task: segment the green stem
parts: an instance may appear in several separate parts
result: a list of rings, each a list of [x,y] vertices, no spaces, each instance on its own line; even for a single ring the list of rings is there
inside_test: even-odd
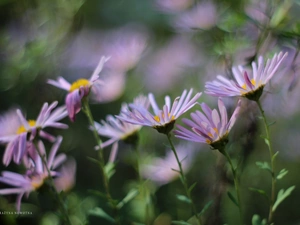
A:
[[[106,197],[113,209],[114,218],[116,222],[116,224],[120,224],[119,211],[115,202],[110,193],[109,182],[109,178],[108,178],[106,173],[105,172],[105,163],[104,159],[103,150],[101,147],[101,144],[102,142],[98,134],[95,126],[93,117],[89,106],[88,99],[84,98],[82,101],[83,105],[83,111],[87,117],[92,128],[93,134],[99,148],[98,153],[99,151],[99,164],[101,169],[104,187],[106,193]]]
[[[197,212],[193,199],[191,198],[191,194],[188,188],[188,186],[187,181],[182,168],[182,165],[179,159],[175,148],[172,142],[170,132],[167,136],[169,142],[172,150],[174,154],[178,165],[182,183],[184,187],[186,194],[191,203],[193,213],[196,217],[198,222],[198,225],[201,225],[201,219]]]
[[[240,217],[240,221],[241,225],[243,224],[243,218],[241,204],[240,194],[239,187],[239,183],[237,177],[236,169],[234,168],[233,164],[229,155],[225,150],[226,149],[223,149],[218,151],[225,156],[227,160],[230,165],[233,176],[235,188],[236,193],[237,197],[239,211]]]
[[[271,192],[270,207],[269,211],[268,222],[271,223],[273,219],[273,210],[272,210],[275,200],[276,185],[275,170],[275,165],[274,160],[275,162],[274,152],[272,148],[271,142],[270,139],[269,125],[268,125],[264,111],[261,104],[259,100],[258,99],[257,104],[262,115],[262,116],[264,123],[266,135],[266,138],[270,156],[271,167],[272,173],[272,183]]]
[[[150,212],[150,206],[149,202],[150,194],[141,175],[140,170],[140,158],[141,160],[140,152],[138,147],[138,143],[137,142],[133,144],[133,145],[135,149],[136,157],[136,165],[135,165],[139,183],[139,187],[140,193],[143,197],[144,198],[146,198],[145,209],[145,223],[146,225],[150,225],[151,223],[150,219],[150,215],[149,210]]]
[[[47,163],[44,154],[43,156],[39,149],[37,145],[35,144],[36,145],[36,149],[40,158],[41,158],[44,165],[46,169],[48,174],[48,178],[50,186],[50,189],[57,200],[59,204],[60,210],[63,216],[64,220],[63,224],[70,225],[71,225],[70,219],[69,218],[68,213],[63,201],[60,196],[57,192],[55,188],[54,182],[52,177],[51,174],[50,168],[48,168]]]

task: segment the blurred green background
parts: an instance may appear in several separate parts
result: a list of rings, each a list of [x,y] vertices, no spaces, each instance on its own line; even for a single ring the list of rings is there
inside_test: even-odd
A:
[[[119,113],[122,102],[130,102],[139,94],[154,93],[158,102],[162,104],[166,94],[174,98],[180,95],[185,88],[203,92],[205,82],[215,79],[217,73],[231,77],[230,67],[238,65],[247,66],[260,55],[268,57],[279,51],[289,52],[280,72],[274,78],[263,95],[263,104],[269,121],[276,121],[270,129],[275,151],[280,151],[277,161],[276,171],[286,168],[289,172],[287,176],[277,182],[277,190],[296,185],[294,192],[277,209],[274,221],[279,225],[300,225],[300,190],[300,180],[298,174],[300,160],[299,97],[299,71],[300,25],[299,21],[300,1],[218,0],[211,1],[189,0],[85,0],[0,0],[0,114],[14,107],[20,107],[28,118],[35,118],[44,102],[58,101],[63,105],[66,93],[46,83],[47,79],[56,79],[59,75],[71,82],[81,77],[89,78],[102,55],[112,56],[100,76],[107,84],[103,89],[103,95],[97,104],[91,104],[94,119],[99,122],[109,114],[115,115]],[[243,98],[242,113],[230,136],[229,153],[240,163],[242,200],[246,224],[251,224],[252,215],[258,214],[263,218],[267,218],[268,206],[266,199],[257,193],[250,191],[249,187],[264,189],[269,194],[271,180],[268,172],[261,170],[255,165],[255,161],[269,161],[267,148],[260,136],[264,131],[256,105]],[[103,190],[99,168],[87,158],[96,158],[95,143],[92,134],[88,129],[88,122],[83,114],[79,113],[74,124],[67,118],[63,121],[69,125],[69,130],[53,130],[54,134],[65,137],[60,150],[75,158],[77,163],[76,184],[71,191],[64,194],[74,224],[110,224],[105,219],[88,213],[92,208],[101,207],[109,212],[109,208],[103,199],[88,190]],[[204,144],[195,144],[189,171],[187,175],[190,184],[197,182],[193,194],[199,212],[209,200],[215,201],[202,217],[206,224],[238,224],[237,209],[227,197],[227,190],[234,191],[232,178],[223,158]],[[152,205],[150,216],[151,224],[170,224],[171,220],[187,220],[191,215],[186,203],[178,201],[175,196],[184,191],[178,179],[161,186],[150,182],[145,185],[145,193],[150,192]],[[28,199],[23,198],[22,210],[32,211],[33,215],[0,215],[1,224],[59,224],[53,203],[42,189],[39,194],[33,192]],[[129,144],[120,143],[116,173],[111,180],[111,192],[115,199],[122,199],[138,180],[134,167],[134,150]],[[165,155],[167,139],[152,128],[143,128],[140,133],[139,148],[144,159],[151,161],[151,157]],[[140,194],[121,210],[125,221],[134,221],[138,224],[143,224],[145,219],[144,211],[145,195]],[[0,196],[0,211],[14,210],[15,196]],[[217,99],[203,94],[200,101],[204,101],[212,107],[217,106]],[[225,98],[230,114],[234,109],[237,99]],[[7,169],[1,164],[1,170],[20,171],[19,167],[11,164]],[[109,148],[104,150],[106,159],[109,154]],[[1,146],[1,156],[5,149]],[[182,142],[174,138],[175,143]]]

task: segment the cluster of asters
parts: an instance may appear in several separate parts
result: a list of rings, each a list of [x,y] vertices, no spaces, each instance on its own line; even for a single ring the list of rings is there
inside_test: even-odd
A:
[[[54,170],[66,160],[65,154],[56,155],[62,139],[48,133],[43,129],[50,127],[65,129],[67,125],[57,122],[68,115],[71,121],[75,121],[76,114],[80,112],[83,100],[96,97],[103,84],[99,78],[99,74],[108,58],[103,56],[90,79],[80,79],[72,83],[70,83],[60,76],[57,80],[49,80],[48,83],[69,92],[65,99],[65,106],[57,107],[57,101],[51,104],[45,103],[42,108],[36,120],[27,120],[19,109],[10,112],[0,118],[0,143],[7,144],[3,158],[3,164],[7,166],[12,160],[18,164],[23,163],[27,171],[22,174],[7,171],[3,171],[0,181],[13,187],[0,190],[0,195],[18,194],[17,207],[19,211],[22,196],[38,189],[47,178],[59,176],[59,172]],[[182,122],[186,127],[178,125],[174,133],[176,137],[189,141],[209,144],[214,149],[220,149],[226,145],[229,132],[233,126],[240,112],[240,99],[230,119],[228,117],[226,108],[221,98],[218,99],[218,109],[212,109],[206,104],[197,102],[202,93],[198,92],[193,97],[193,90],[185,91],[172,102],[170,97],[166,95],[164,107],[159,107],[152,92],[145,96],[138,96],[131,104],[123,104],[119,115],[107,117],[106,121],[95,122],[94,127],[101,136],[109,137],[107,141],[96,147],[96,149],[101,149],[113,144],[110,161],[114,161],[120,140],[132,143],[136,140],[137,132],[144,126],[152,127],[161,133],[169,135],[174,128],[174,124],[179,117],[197,104],[201,106],[202,112],[198,110],[190,114],[191,119],[184,118]],[[215,81],[207,82],[205,86],[207,94],[219,97],[238,96],[245,97],[251,100],[258,101],[266,84],[272,78],[287,55],[280,52],[265,63],[263,57],[259,57],[258,64],[252,62],[252,72],[241,66],[232,69],[234,80],[229,79],[219,75]],[[40,137],[54,143],[47,158],[44,145]]]
[[[226,108],[221,97],[241,96],[254,101],[258,101],[263,92],[264,87],[277,71],[281,63],[288,54],[280,52],[279,54],[275,54],[272,59],[268,59],[266,63],[261,55],[258,59],[258,63],[252,62],[252,70],[241,66],[232,68],[233,79],[229,79],[218,74],[217,80],[205,83],[205,93],[214,96],[218,97],[218,109],[212,109],[205,103],[197,103],[202,93],[199,92],[192,96],[193,90],[184,90],[183,93],[172,102],[169,96],[165,96],[165,104],[161,107],[159,107],[152,93],[148,93],[148,98],[144,96],[139,96],[133,103],[123,105],[120,114],[116,116],[108,116],[106,121],[102,121],[101,124],[96,123],[96,128],[99,134],[110,138],[107,142],[103,143],[102,148],[121,140],[125,140],[137,132],[143,126],[151,127],[160,132],[168,135],[174,128],[175,121],[183,114],[189,110],[197,104],[201,106],[202,112],[198,110],[190,114],[191,119],[185,118],[181,120],[186,127],[178,125],[173,134],[178,138],[194,142],[209,144],[214,149],[222,150],[228,141],[228,135],[236,120],[241,107],[241,100],[239,100],[235,109],[230,119],[228,117]],[[148,109],[151,105],[152,110]]]

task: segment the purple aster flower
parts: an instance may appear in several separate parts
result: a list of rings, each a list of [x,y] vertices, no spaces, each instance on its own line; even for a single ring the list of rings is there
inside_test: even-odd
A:
[[[4,183],[13,187],[8,188],[0,189],[0,195],[18,194],[16,204],[16,208],[20,212],[21,200],[24,194],[28,197],[30,193],[36,190],[41,187],[44,183],[45,179],[49,177],[47,169],[43,164],[42,160],[37,153],[37,151],[34,146],[31,147],[33,151],[29,153],[25,165],[27,168],[26,174],[20,174],[8,171],[3,171],[0,178],[0,182]],[[67,157],[63,154],[56,156],[56,154],[62,140],[62,137],[58,137],[51,150],[49,154],[48,159],[46,157],[47,166],[49,169],[52,177],[59,175],[60,174],[54,170],[63,163],[66,158]],[[44,144],[40,140],[38,143],[38,148],[42,155],[46,155]]]
[[[15,163],[19,164],[22,158],[26,151],[26,147],[29,136],[29,141],[32,141],[37,135],[41,137],[45,138],[52,142],[55,141],[55,137],[44,131],[43,129],[47,127],[51,127],[63,129],[68,128],[68,126],[64,124],[57,122],[67,116],[66,106],[59,107],[54,110],[53,109],[57,106],[58,102],[54,102],[50,105],[45,102],[36,120],[26,120],[22,113],[18,108],[15,112],[10,111],[7,115],[0,117],[0,125],[1,129],[0,138],[0,143],[7,144],[3,158],[3,164],[7,166],[11,161],[13,159]]]
[[[59,77],[56,81],[54,80],[48,80],[48,83],[52,85],[65,90],[69,92],[69,93],[66,97],[65,101],[67,108],[68,113],[71,120],[73,123],[75,120],[75,115],[80,111],[81,107],[81,100],[92,92],[96,97],[97,95],[97,91],[98,93],[100,86],[104,83],[99,80],[99,74],[101,71],[103,67],[105,62],[107,62],[109,58],[103,57],[101,59],[89,80],[85,79],[79,79],[74,82],[71,84],[64,79],[63,77]]]
[[[197,99],[201,96],[202,93],[198,93],[191,99],[193,89],[191,89],[187,94],[187,90],[184,90],[181,96],[175,99],[171,106],[171,98],[168,96],[165,97],[165,105],[160,109],[157,104],[155,100],[154,96],[151,92],[148,96],[151,105],[154,113],[154,115],[146,108],[140,105],[129,104],[129,109],[125,111],[119,116],[116,117],[128,123],[130,123],[145,126],[149,126],[155,128],[158,132],[168,134],[173,128],[176,119],[191,108],[197,103]]]
[[[108,146],[120,140],[122,140],[125,142],[133,143],[136,141],[137,137],[137,132],[141,129],[141,125],[136,125],[131,123],[125,122],[113,116],[109,115],[108,117],[107,115],[106,121],[101,120],[101,124],[95,122],[95,127],[100,136],[103,136],[111,138],[105,142],[101,143],[101,148],[103,148]],[[138,96],[140,97],[135,98],[133,104],[142,107],[146,109],[148,109],[149,105],[149,101],[147,97],[143,96]],[[128,106],[127,104],[123,104],[121,109],[121,113],[128,112]]]
[[[223,96],[242,96],[247,98],[251,100],[257,101],[260,97],[263,91],[264,87],[277,71],[280,65],[284,59],[287,55],[287,53],[283,54],[281,51],[279,54],[275,54],[272,60],[268,59],[264,66],[264,60],[261,55],[258,60],[258,65],[254,62],[252,62],[252,73],[249,74],[247,70],[240,66],[232,68],[233,75],[235,80],[230,80],[220,75],[217,76],[217,80],[210,82],[206,82],[205,88],[206,88],[205,94],[206,93],[210,95],[222,97]]]
[[[186,140],[195,142],[206,143],[212,146],[213,149],[217,149],[221,150],[225,146],[228,141],[227,138],[228,134],[235,122],[238,114],[240,110],[240,100],[229,121],[228,122],[228,118],[226,108],[222,100],[219,97],[218,103],[219,113],[216,109],[212,109],[204,103],[200,104],[203,112],[197,111],[191,114],[192,120],[183,118],[182,122],[192,129],[190,130],[182,126],[178,125],[178,130],[174,131],[176,137]]]

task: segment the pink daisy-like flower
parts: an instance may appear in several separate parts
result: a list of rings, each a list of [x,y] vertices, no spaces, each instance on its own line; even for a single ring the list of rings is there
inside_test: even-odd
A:
[[[261,55],[258,60],[258,65],[254,62],[252,62],[252,73],[249,75],[248,71],[241,66],[235,67],[232,68],[233,75],[235,80],[230,80],[220,75],[217,76],[217,80],[210,82],[206,82],[205,88],[206,88],[205,94],[206,93],[210,95],[222,97],[225,96],[242,96],[247,98],[251,100],[258,101],[263,91],[264,87],[277,71],[280,65],[284,59],[287,55],[287,53],[283,54],[281,51],[279,54],[275,54],[272,60],[268,59],[264,66],[264,60]]]
[[[62,77],[60,77],[56,80],[48,80],[48,83],[52,85],[65,90],[69,92],[69,93],[66,97],[65,101],[67,108],[68,113],[71,120],[73,123],[75,120],[75,115],[80,111],[81,107],[81,102],[82,98],[88,96],[91,92],[96,96],[99,91],[100,87],[103,83],[99,80],[99,74],[101,71],[104,65],[104,64],[110,59],[106,57],[102,57],[101,59],[89,80],[85,79],[79,79],[72,83],[72,84],[68,82]]]
[[[135,141],[137,138],[137,132],[141,129],[141,125],[136,125],[131,123],[125,122],[113,116],[109,115],[108,117],[107,115],[106,121],[101,120],[101,124],[95,122],[95,127],[100,136],[103,136],[111,138],[105,142],[101,143],[101,148],[107,147],[108,146],[119,141],[120,140],[131,143]],[[149,102],[148,98],[144,96],[140,96],[136,98],[135,97],[133,104],[142,107],[146,109],[148,109],[150,103]],[[127,104],[123,104],[121,110],[122,113],[127,112],[129,111],[128,106]]]
[[[187,90],[184,90],[181,96],[175,99],[171,106],[171,98],[168,96],[165,97],[165,104],[161,110],[158,106],[152,93],[149,93],[148,97],[153,110],[154,114],[150,113],[147,108],[140,105],[133,104],[129,104],[129,110],[123,111],[121,115],[116,117],[126,122],[143,126],[149,126],[155,128],[158,132],[168,134],[173,128],[175,122],[177,118],[190,109],[196,104],[198,99],[202,93],[198,93],[191,99],[193,89],[191,89],[187,94]]]
[[[44,131],[43,129],[47,127],[52,127],[56,128],[65,129],[69,127],[65,124],[57,122],[67,116],[66,106],[59,107],[52,111],[56,107],[59,102],[53,102],[50,106],[45,102],[36,120],[26,120],[21,111],[18,109],[14,112],[10,111],[9,114],[11,115],[6,115],[0,118],[0,126],[2,130],[0,134],[0,143],[7,144],[3,158],[3,164],[7,166],[11,161],[13,157],[15,163],[19,164],[22,158],[26,151],[27,136],[31,142],[37,135],[41,137],[45,138],[52,142],[55,141],[55,137]]]
[[[33,151],[29,153],[25,165],[27,168],[26,174],[20,174],[8,171],[3,171],[0,178],[0,182],[1,182],[14,187],[8,188],[0,189],[0,195],[18,194],[16,204],[16,208],[20,212],[21,200],[24,194],[28,197],[30,193],[36,190],[41,187],[44,183],[45,179],[49,177],[47,169],[43,163],[41,158],[38,154],[34,146],[31,147]],[[55,177],[60,174],[54,170],[64,162],[66,158],[66,155],[62,154],[55,156],[62,140],[62,138],[58,137],[51,150],[49,154],[48,159],[46,157],[47,166],[50,170],[51,176]],[[39,140],[38,147],[42,155],[46,155],[44,144]]]
[[[227,139],[229,132],[234,124],[237,118],[237,116],[240,110],[240,100],[229,121],[228,120],[227,111],[223,101],[219,98],[218,102],[219,114],[216,109],[212,109],[204,103],[200,104],[203,112],[197,111],[191,114],[192,120],[183,118],[185,119],[182,120],[184,124],[191,128],[191,130],[177,124],[178,130],[174,131],[176,137],[186,140],[195,142],[206,143],[210,145],[213,149],[217,149],[221,150],[225,146],[228,141]]]
[[[160,186],[168,183],[174,180],[181,175],[176,171],[179,171],[179,167],[176,159],[173,152],[169,149],[165,157],[155,157],[151,159],[150,163],[142,164],[141,173],[143,177],[152,181],[156,184]],[[190,168],[191,168],[193,159],[195,154],[192,145],[185,145],[181,144],[176,147],[176,151],[182,167],[184,172],[187,173]]]

